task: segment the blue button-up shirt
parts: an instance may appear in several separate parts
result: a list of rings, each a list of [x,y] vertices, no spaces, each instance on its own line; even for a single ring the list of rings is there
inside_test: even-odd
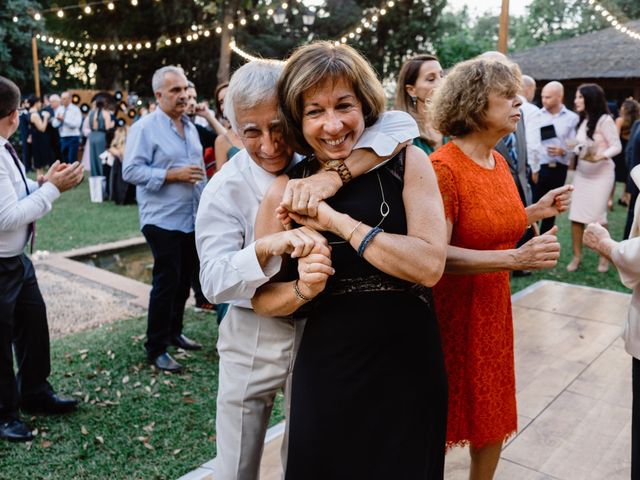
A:
[[[152,225],[168,230],[175,230],[187,233],[193,232],[198,205],[206,180],[194,184],[182,182],[165,183],[167,170],[187,166],[198,166],[204,169],[203,152],[196,128],[184,114],[181,118],[184,129],[184,139],[179,135],[175,123],[160,107],[131,126],[126,141],[123,170],[124,181],[137,185],[137,199],[139,210],[141,227]]]

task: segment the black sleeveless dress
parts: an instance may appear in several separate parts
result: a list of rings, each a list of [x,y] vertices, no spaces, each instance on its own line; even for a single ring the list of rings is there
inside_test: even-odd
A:
[[[51,140],[48,131],[41,132],[35,125],[35,124],[30,121],[30,131],[32,140],[31,145],[31,150],[33,158],[33,166],[38,169],[47,167],[54,162],[54,152],[51,145]],[[44,116],[41,110],[36,114],[44,121]]]
[[[306,307],[307,320],[293,372],[288,453],[285,480],[383,480],[435,480],[443,478],[447,408],[447,384],[439,333],[429,289],[394,278],[382,272],[357,255],[356,251],[339,237],[325,233],[332,246],[332,261],[336,272],[323,293]],[[333,208],[369,225],[377,225],[381,219],[382,189],[389,208],[389,214],[380,226],[388,233],[406,234],[407,228],[402,196],[404,163],[404,151],[383,167],[353,180],[328,201]],[[313,171],[306,159],[289,174],[292,178],[305,176]]]

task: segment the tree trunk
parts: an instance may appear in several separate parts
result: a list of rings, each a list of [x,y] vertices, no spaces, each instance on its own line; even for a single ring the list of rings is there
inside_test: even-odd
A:
[[[217,83],[218,85],[229,81],[230,74],[231,50],[229,44],[232,38],[232,32],[226,26],[234,22],[234,14],[238,7],[239,0],[231,0],[226,3],[223,17],[222,32],[220,38],[220,47],[219,62],[217,74]]]

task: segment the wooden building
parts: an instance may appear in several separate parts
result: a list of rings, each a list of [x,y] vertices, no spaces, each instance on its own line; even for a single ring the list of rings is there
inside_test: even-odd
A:
[[[614,27],[531,48],[513,54],[509,57],[519,65],[523,73],[537,79],[538,93],[544,84],[553,80],[560,81],[565,87],[565,104],[572,109],[576,88],[583,83],[597,83],[604,89],[608,99],[619,104],[630,95],[640,101],[640,41],[618,31]],[[640,32],[640,19],[626,24],[628,27]]]

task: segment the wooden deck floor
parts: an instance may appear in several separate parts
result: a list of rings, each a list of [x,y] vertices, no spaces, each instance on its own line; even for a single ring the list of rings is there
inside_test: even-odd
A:
[[[625,351],[619,337],[630,299],[628,295],[553,282],[543,281],[514,296],[515,342],[519,431],[504,447],[496,478],[500,480],[540,480],[547,479],[570,480],[627,480],[630,476],[631,358]],[[280,480],[281,470],[279,455],[281,435],[266,444],[262,465],[261,480]],[[463,449],[455,449],[447,455],[446,480],[466,480],[468,473],[468,453]]]

